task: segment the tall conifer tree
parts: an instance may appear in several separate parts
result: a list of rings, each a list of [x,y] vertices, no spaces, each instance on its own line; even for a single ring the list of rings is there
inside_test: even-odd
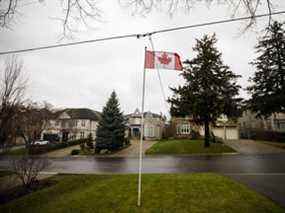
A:
[[[252,96],[249,102],[252,110],[257,113],[258,116],[262,116],[267,117],[274,113],[285,112],[285,36],[283,26],[284,25],[275,21],[273,24],[268,27],[264,36],[260,39],[256,48],[258,56],[252,63],[256,69],[254,76],[251,80],[252,84],[248,89]]]
[[[103,108],[102,117],[99,123],[96,134],[96,152],[101,152],[99,151],[103,149],[112,150],[116,150],[122,147],[123,147],[124,143],[125,129],[125,120],[123,114],[120,110],[119,106],[119,102],[116,95],[115,91],[113,91],[108,101],[107,102],[105,107]]]
[[[182,74],[186,82],[184,85],[177,88],[171,88],[174,93],[173,97],[169,99],[171,106],[171,116],[190,116],[198,124],[203,124],[205,133],[205,148],[210,146],[209,140],[210,136],[209,124],[214,124],[218,117],[224,114],[230,117],[237,116],[239,111],[238,108],[240,100],[237,97],[240,86],[237,85],[236,81],[239,76],[234,74],[226,64],[225,66],[222,60],[222,55],[215,46],[217,40],[214,34],[213,36],[205,36],[200,40],[198,40],[193,50],[197,55],[191,60],[187,60],[184,64],[186,65]]]

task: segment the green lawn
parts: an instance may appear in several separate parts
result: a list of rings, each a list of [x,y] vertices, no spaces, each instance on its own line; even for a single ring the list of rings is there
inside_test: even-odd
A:
[[[5,152],[1,153],[0,154],[1,155],[24,155],[28,153],[28,150],[25,148],[20,148],[16,149],[11,149]]]
[[[274,213],[285,212],[285,210],[265,197],[226,177],[214,174],[209,174],[205,173],[197,174],[151,174],[143,175],[143,196],[141,208],[136,207],[137,191],[137,175],[59,175],[52,178],[58,182],[54,185],[49,187],[25,196],[4,205],[0,207],[0,212],[35,213],[87,213],[91,212],[110,213],[141,212],[139,213],[178,212],[189,212],[193,213],[202,212],[221,213],[225,212],[236,213],[263,213],[267,212]]]
[[[202,140],[194,140],[181,139],[177,140],[163,140],[156,143],[146,151],[146,154],[199,154],[220,153],[231,153],[236,151],[227,146],[220,143],[211,143],[209,148],[204,148],[204,141]]]

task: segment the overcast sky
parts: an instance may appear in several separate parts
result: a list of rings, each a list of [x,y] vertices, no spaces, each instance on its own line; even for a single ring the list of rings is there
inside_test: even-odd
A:
[[[19,55],[24,62],[24,67],[29,77],[29,88],[26,95],[33,100],[40,101],[47,101],[57,107],[86,107],[100,111],[107,100],[112,90],[116,91],[120,100],[122,110],[126,113],[132,112],[137,108],[141,107],[143,61],[144,46],[150,47],[148,39],[129,38],[120,40],[89,44],[24,53]],[[221,25],[203,27],[152,36],[154,44],[156,50],[177,52],[183,60],[187,58],[191,59],[194,55],[192,48],[195,43],[195,38],[200,38],[205,34],[216,33],[218,40],[217,48],[223,53],[223,60],[237,74],[243,75],[239,82],[244,89],[248,84],[248,78],[253,75],[254,69],[249,63],[255,56],[254,50],[260,31],[269,23],[266,18],[258,19],[258,25],[250,31],[240,35],[240,33],[245,26],[245,22],[230,23]],[[214,6],[210,8],[200,3],[187,14],[180,12],[171,17],[164,13],[154,11],[145,17],[139,16],[132,16],[132,10],[121,8],[116,1],[102,1],[99,5],[104,12],[102,22],[94,22],[95,30],[86,30],[76,35],[75,41],[93,39],[122,34],[141,33],[171,27],[195,24],[229,18],[232,13],[223,6]],[[60,23],[51,18],[60,16],[60,11],[56,4],[48,2],[41,4],[33,4],[26,6],[21,9],[23,16],[17,19],[17,23],[13,25],[13,31],[0,29],[0,51],[19,49],[58,43],[61,30]],[[156,71],[148,69],[146,79],[146,92],[145,109],[158,113],[165,113],[169,110],[163,99]],[[168,70],[160,70],[166,96],[171,96],[170,86],[175,86],[183,84],[183,80],[176,71]],[[285,2],[280,0],[274,10],[285,10]],[[275,19],[284,21],[284,16],[274,16]],[[267,13],[266,8],[260,8],[259,13]],[[246,92],[241,90],[241,97],[247,97]],[[0,58],[2,64],[5,56]],[[65,40],[61,42],[69,42]]]

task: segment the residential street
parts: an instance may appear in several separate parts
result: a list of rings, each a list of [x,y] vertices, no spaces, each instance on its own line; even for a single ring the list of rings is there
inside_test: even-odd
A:
[[[264,194],[279,203],[285,207],[285,153],[280,153],[278,154],[242,155],[204,156],[175,156],[177,157],[170,156],[144,157],[143,164],[143,173],[180,173],[203,172],[213,172],[223,174],[231,177],[238,181],[244,183],[255,190]],[[138,159],[135,157],[111,157],[107,158],[83,157],[74,158],[71,157],[67,158],[61,158],[51,159],[51,165],[45,172],[72,173],[94,173],[98,174],[107,173],[136,173],[138,168]],[[1,158],[0,163],[0,169],[8,169],[10,160]]]

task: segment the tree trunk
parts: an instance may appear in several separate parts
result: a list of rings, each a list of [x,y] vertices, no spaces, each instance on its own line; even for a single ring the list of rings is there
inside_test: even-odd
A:
[[[204,146],[205,148],[210,147],[210,137],[209,126],[209,122],[207,119],[204,123],[204,129],[205,133],[204,136],[205,134],[204,141]]]

